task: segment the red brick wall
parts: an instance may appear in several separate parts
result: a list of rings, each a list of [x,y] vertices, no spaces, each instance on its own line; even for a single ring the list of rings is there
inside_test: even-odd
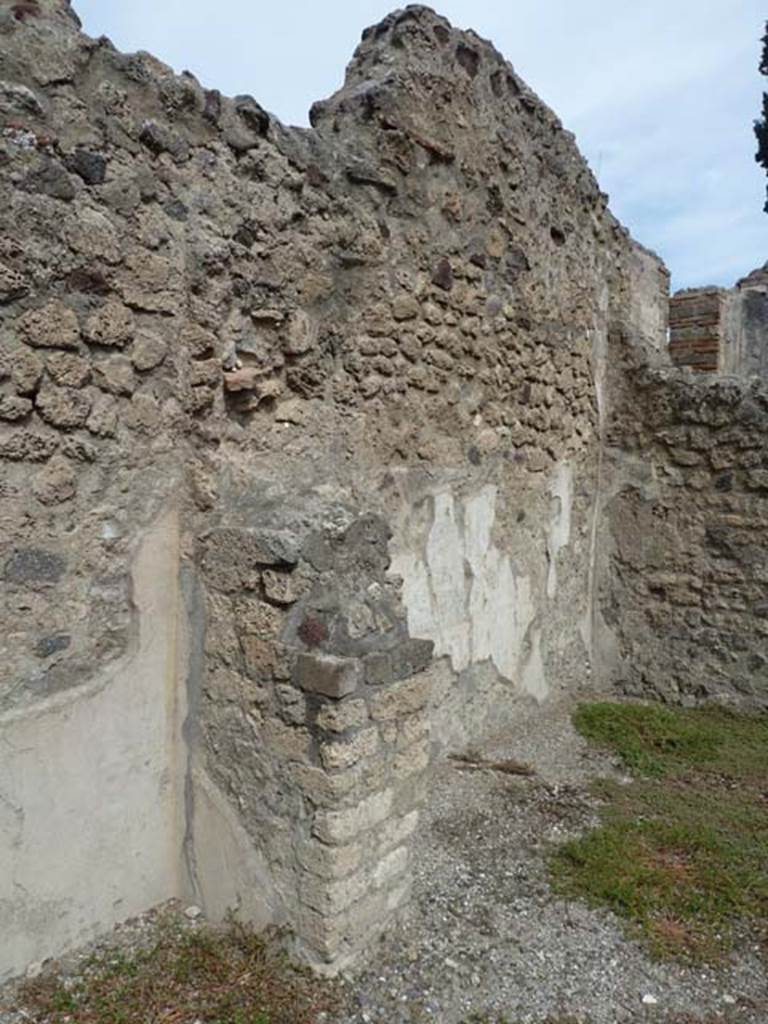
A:
[[[715,372],[719,369],[722,334],[723,290],[714,288],[689,290],[679,293],[670,300],[670,338],[669,351],[674,364],[680,366],[687,366],[694,370],[702,372]]]

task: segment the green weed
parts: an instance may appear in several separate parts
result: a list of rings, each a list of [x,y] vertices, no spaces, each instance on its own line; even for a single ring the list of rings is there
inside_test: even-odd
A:
[[[603,779],[595,790],[605,803],[601,827],[556,849],[551,864],[554,888],[565,896],[586,898],[592,905],[604,905],[634,924],[657,954],[714,962],[730,949],[735,922],[745,921],[763,932],[768,924],[768,717],[739,716],[721,709],[685,710],[637,705],[600,703],[580,706],[574,718],[577,727],[594,745],[617,752],[626,766],[638,776],[629,786]]]
[[[235,922],[222,929],[206,928],[190,932],[170,922],[159,925],[157,937],[150,947],[131,954],[113,948],[91,958],[80,975],[67,981],[55,972],[26,983],[21,990],[21,1007],[39,1024],[181,1024],[198,1019],[206,1024],[313,1024],[319,1013],[332,1011],[341,1004],[340,990],[334,984],[313,978],[305,970],[291,966],[285,955],[269,948],[262,939]]]

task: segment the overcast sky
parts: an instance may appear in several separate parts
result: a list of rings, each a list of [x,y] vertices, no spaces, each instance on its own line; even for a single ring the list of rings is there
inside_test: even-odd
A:
[[[490,39],[573,132],[611,202],[612,209],[640,241],[658,251],[672,270],[674,287],[713,283],[728,285],[768,259],[768,216],[762,212],[766,177],[754,160],[755,142],[751,126],[759,111],[763,80],[757,71],[766,0],[550,0],[440,0],[436,7],[458,27],[471,28]],[[205,86],[230,94],[249,93],[284,122],[305,125],[310,103],[331,94],[340,85],[346,65],[362,31],[398,5],[394,0],[133,0],[73,0],[89,35],[108,35],[121,50],[147,49],[178,70],[190,69]]]

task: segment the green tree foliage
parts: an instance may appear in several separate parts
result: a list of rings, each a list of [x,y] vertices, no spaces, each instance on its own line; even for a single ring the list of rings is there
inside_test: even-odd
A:
[[[754,128],[758,144],[758,150],[755,157],[768,174],[768,93],[764,92],[762,100],[762,118],[756,121]],[[765,34],[762,39],[763,45],[762,55],[759,70],[764,76],[768,77],[768,23],[767,21]],[[768,214],[768,198],[764,208]]]

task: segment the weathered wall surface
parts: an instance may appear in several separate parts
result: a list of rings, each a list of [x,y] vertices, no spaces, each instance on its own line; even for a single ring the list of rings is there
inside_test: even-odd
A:
[[[764,266],[744,278],[733,289],[711,288],[689,289],[675,294],[670,303],[670,354],[674,364],[701,372],[713,372],[745,378],[755,375],[764,379],[768,376],[768,272]]]
[[[178,689],[179,663],[184,657],[184,638],[180,635],[178,579],[178,516],[170,510],[153,525],[138,551],[132,574],[134,600],[139,629],[124,656],[80,685],[77,694],[44,695],[32,705],[0,716],[0,976],[23,971],[26,965],[91,938],[108,927],[182,890],[183,793],[179,787],[185,764],[179,725],[184,715],[183,690]]]
[[[690,703],[714,700],[748,708],[768,706],[768,544],[766,538],[768,483],[768,393],[768,313],[764,267],[740,281],[734,289],[696,288],[675,294],[670,305],[670,356],[682,370],[674,371],[648,360],[627,330],[616,341],[611,372],[612,409],[607,423],[604,479],[605,541],[600,561],[600,592],[597,606],[605,677],[630,694]]]
[[[739,282],[728,294],[725,316],[724,331],[725,343],[721,367],[723,373],[746,377],[755,376],[768,380],[768,268],[764,267],[755,271]]]
[[[138,786],[130,807],[144,804],[166,822],[156,876],[135,880],[131,900],[190,892],[215,914],[231,905],[258,922],[288,922],[308,959],[338,966],[381,928],[408,897],[409,848],[433,759],[513,717],[515,695],[545,696],[586,681],[596,664],[595,595],[600,585],[602,441],[609,411],[610,324],[624,324],[642,350],[663,351],[667,280],[664,268],[617,225],[571,137],[490,45],[421,7],[398,12],[365,33],[340,93],[312,109],[313,131],[287,130],[248,97],[225,98],[143,54],[127,56],[80,34],[66,4],[0,5],[0,428],[4,666],[0,707],[11,744],[53,704],[102,733],[106,749],[82,742],[77,775],[59,782],[73,833],[86,803],[112,806],[101,762],[113,750],[115,776],[130,773],[136,736],[155,707],[147,785],[162,778],[171,807]],[[166,579],[173,544],[157,560],[158,582],[175,596],[162,616],[144,603],[132,564],[148,530],[170,504],[179,514],[178,576]],[[177,605],[183,641],[172,683],[164,659],[137,662],[136,636],[168,644]],[[115,867],[94,848],[52,889],[96,888]],[[61,904],[59,934],[64,943],[109,920],[107,910]],[[31,793],[12,794],[2,856],[15,849],[14,816],[26,816]],[[6,972],[44,947],[42,918],[31,948],[0,964]],[[107,814],[97,828],[130,859],[115,822]],[[14,909],[20,929],[34,893]],[[58,749],[42,731],[32,748]],[[48,870],[40,848],[34,876]]]
[[[607,433],[605,485],[605,534],[598,611],[606,628],[601,632],[608,677],[627,693],[689,704],[711,700],[744,707],[768,706],[768,546],[765,527],[768,511],[768,395],[764,380],[688,375],[640,364],[630,353],[624,368],[631,383],[631,401],[616,406]]]
[[[717,372],[724,358],[727,345],[724,335],[724,321],[727,293],[723,288],[701,288],[686,290],[676,294],[670,302],[670,354],[675,365],[690,368],[698,372]]]

